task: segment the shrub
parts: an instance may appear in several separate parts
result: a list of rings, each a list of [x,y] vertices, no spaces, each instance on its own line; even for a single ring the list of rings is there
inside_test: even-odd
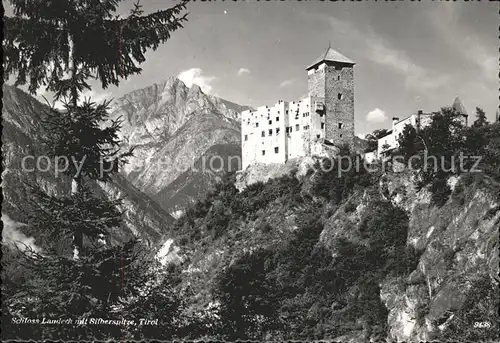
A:
[[[355,211],[357,207],[357,205],[352,201],[348,201],[344,208],[344,209],[346,213],[350,213]]]

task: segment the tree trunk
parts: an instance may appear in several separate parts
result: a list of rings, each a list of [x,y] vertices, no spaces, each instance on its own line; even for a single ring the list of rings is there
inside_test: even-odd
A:
[[[83,235],[79,228],[77,227],[76,226],[72,239],[73,237],[73,243],[72,241],[73,249],[73,258],[74,260],[78,260],[80,256],[80,252],[82,251],[83,243]],[[78,177],[74,177],[72,180],[71,195],[74,196],[79,192],[81,184],[81,179]]]
[[[75,49],[71,33],[68,34],[69,50],[69,59],[68,68],[70,72],[70,78],[74,81],[77,71],[77,67],[75,61]],[[83,234],[77,226],[72,238],[73,252],[73,259],[78,261],[83,245]],[[81,180],[80,176],[73,176],[72,180],[71,189],[71,196],[75,196],[80,190],[81,184]],[[77,103],[78,91],[76,86],[72,86],[70,93],[70,102],[73,108],[77,108]],[[72,115],[71,111],[69,115]]]

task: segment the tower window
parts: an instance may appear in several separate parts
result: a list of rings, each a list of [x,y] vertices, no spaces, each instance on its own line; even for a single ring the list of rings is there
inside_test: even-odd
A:
[[[272,136],[272,129],[269,129],[269,136]]]
[[[317,138],[320,138],[320,134],[317,134]]]
[[[257,121],[255,124],[255,127],[258,127],[259,125],[259,123]]]
[[[245,135],[244,138],[245,141],[249,140],[248,139],[248,135]]]
[[[269,125],[273,124],[272,123],[272,120],[269,120]]]
[[[339,138],[342,138],[342,134],[338,135],[341,137]]]
[[[276,117],[276,121],[279,121],[279,117]]]
[[[337,80],[341,81],[339,80],[341,80],[341,76],[339,74],[337,77]]]
[[[323,121],[321,124],[321,129],[324,129],[325,128],[325,124]]]
[[[279,151],[279,147],[275,147],[274,149],[275,153],[278,153]]]
[[[261,137],[265,137],[265,131],[262,131],[261,133]]]
[[[338,128],[341,129],[342,129],[343,123],[338,123]]]
[[[265,150],[262,150],[262,154],[264,157],[265,153]]]
[[[299,124],[296,124],[296,131],[299,131]]]
[[[343,94],[342,93],[338,93],[338,98],[340,101],[343,97]]]
[[[278,135],[280,131],[280,128],[276,128],[276,134]]]

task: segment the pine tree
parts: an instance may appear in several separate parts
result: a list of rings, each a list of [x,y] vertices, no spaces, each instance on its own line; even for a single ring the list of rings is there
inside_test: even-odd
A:
[[[137,242],[133,241],[123,246],[103,247],[96,243],[107,235],[109,230],[120,225],[122,213],[117,209],[121,202],[100,198],[93,193],[91,183],[96,180],[107,182],[132,152],[120,153],[118,136],[120,121],[112,121],[106,128],[101,125],[108,120],[109,100],[97,105],[89,99],[81,99],[82,92],[91,89],[88,80],[97,79],[104,89],[111,85],[118,85],[120,80],[141,72],[139,65],[145,61],[144,53],[149,49],[155,49],[170,38],[171,33],[181,28],[186,16],[181,14],[186,8],[186,0],[182,1],[168,9],[145,16],[138,2],[127,18],[120,18],[114,14],[121,0],[9,0],[14,10],[14,17],[5,17],[4,68],[6,75],[16,76],[15,85],[27,85],[30,92],[35,93],[43,86],[54,94],[54,100],[63,102],[63,109],[59,110],[52,106],[45,112],[43,124],[49,135],[44,143],[48,156],[65,156],[70,162],[65,173],[71,180],[71,193],[63,197],[49,195],[36,185],[32,185],[30,229],[39,233],[49,248],[41,254],[30,252],[23,255],[30,278],[14,287],[13,296],[7,300],[6,307],[12,316],[35,318],[72,318],[90,316],[108,318],[122,318],[124,304],[139,298],[145,284],[152,276],[135,253]],[[123,337],[122,327],[107,326],[109,330],[103,330],[102,326],[36,326],[17,332],[29,338],[40,337],[44,339],[106,339]],[[69,257],[57,249],[57,244],[73,250],[73,256]],[[82,164],[79,171],[73,166],[72,159]],[[123,279],[124,272],[128,275],[126,284]]]
[[[107,181],[110,174],[117,171],[118,167],[129,154],[119,155],[117,134],[120,128],[120,121],[114,121],[105,129],[99,125],[108,118],[108,101],[98,105],[88,99],[79,104],[80,96],[85,89],[90,90],[89,79],[98,79],[104,89],[111,84],[118,85],[119,80],[141,72],[139,65],[145,61],[144,53],[149,49],[155,49],[170,38],[171,33],[181,27],[187,16],[179,16],[186,7],[187,1],[183,1],[169,9],[143,16],[141,5],[136,3],[129,17],[121,19],[114,15],[121,0],[62,0],[57,2],[37,0],[10,0],[14,10],[14,17],[5,17],[4,63],[6,75],[16,74],[16,85],[28,84],[29,92],[34,93],[42,86],[55,93],[55,100],[61,100],[65,106],[61,112],[53,108],[48,113],[46,126],[49,132],[48,148],[50,156],[64,156],[82,163],[83,168],[79,174],[71,165],[66,172],[72,179],[72,194],[80,192],[84,178]],[[78,258],[82,249],[83,235],[77,224],[73,236],[74,257]]]
[[[473,126],[474,128],[482,127],[488,124],[488,120],[487,120],[485,112],[480,108],[478,107],[476,107],[476,115],[477,119],[474,121]]]

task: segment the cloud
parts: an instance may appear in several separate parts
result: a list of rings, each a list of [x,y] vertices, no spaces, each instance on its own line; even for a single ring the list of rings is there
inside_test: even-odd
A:
[[[294,80],[292,79],[287,79],[280,83],[279,87],[282,87],[280,88],[291,86],[294,82]]]
[[[250,74],[250,70],[246,68],[240,68],[238,71],[238,76],[241,76],[245,74]]]
[[[491,44],[487,44],[473,31],[459,24],[459,18],[463,11],[463,5],[460,3],[443,3],[434,10],[429,12],[428,19],[431,24],[448,45],[457,51],[458,55],[463,57],[476,66],[481,72],[486,80],[493,82],[497,82],[498,78],[498,51],[495,45]]]
[[[384,111],[378,108],[376,108],[368,113],[366,116],[366,120],[370,122],[376,123],[380,123],[388,119]]]
[[[405,51],[398,50],[394,48],[381,36],[373,32],[362,31],[357,27],[352,25],[350,22],[330,16],[321,16],[326,20],[333,31],[341,34],[348,38],[350,42],[359,42],[358,47],[363,50],[362,54],[375,63],[386,66],[396,73],[404,77],[404,83],[406,88],[423,92],[430,91],[445,85],[450,80],[449,76],[430,71],[419,65],[407,55]]]
[[[23,251],[29,248],[36,252],[40,252],[41,249],[34,243],[35,239],[32,237],[28,237],[19,230],[20,227],[26,226],[27,225],[13,220],[7,215],[2,213],[1,219],[4,226],[2,236],[2,243],[10,246],[15,247]]]
[[[390,68],[395,72],[403,76],[405,80],[405,88],[421,91],[429,91],[443,86],[449,81],[449,77],[445,75],[433,73],[417,64],[403,51],[394,49],[379,38],[375,38],[371,37],[369,45],[371,51],[368,55],[372,61]]]
[[[93,103],[99,104],[103,102],[105,100],[112,100],[112,94],[109,92],[97,92],[93,90],[88,91],[87,89],[87,91],[83,92],[80,97],[80,101],[90,98],[90,101],[95,102]]]
[[[207,76],[203,75],[203,70],[200,68],[193,68],[186,70],[179,73],[178,78],[185,83],[187,87],[191,87],[194,84],[198,85],[204,93],[210,93],[213,88],[211,84],[217,77],[211,76]]]

